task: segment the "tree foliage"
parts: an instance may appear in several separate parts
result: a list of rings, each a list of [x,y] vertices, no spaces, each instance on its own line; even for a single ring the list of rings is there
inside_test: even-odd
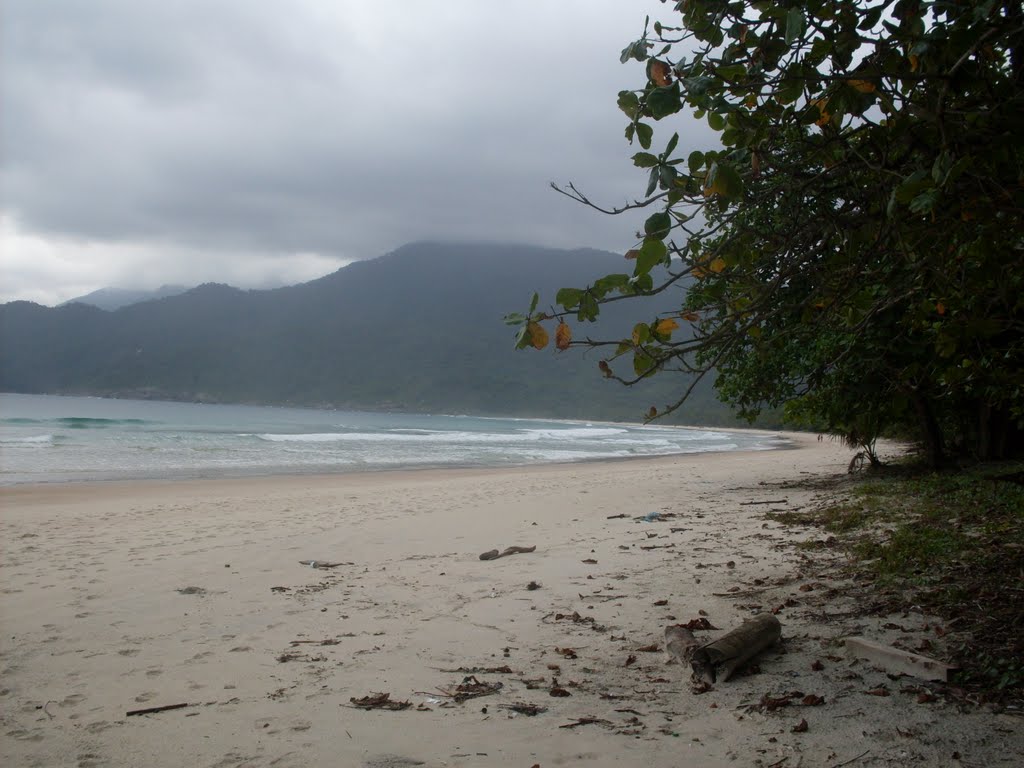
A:
[[[912,430],[936,463],[949,448],[966,447],[983,457],[1003,454],[1020,438],[1024,415],[1024,143],[1024,13],[1014,0],[835,0],[738,2],[686,0],[674,4],[673,25],[646,22],[643,35],[622,51],[622,60],[644,66],[644,85],[618,94],[618,105],[627,118],[626,139],[638,149],[632,162],[648,176],[645,196],[622,208],[601,208],[573,185],[557,190],[608,214],[643,207],[651,210],[625,272],[557,292],[557,309],[521,315],[520,346],[538,345],[544,321],[593,321],[608,302],[657,294],[676,284],[688,288],[678,312],[645,318],[620,339],[594,339],[564,331],[565,346],[600,347],[603,375],[629,384],[670,369],[693,374],[677,400],[649,416],[677,408],[700,377],[716,371],[719,395],[747,418],[780,405],[792,420],[823,427],[868,447],[883,429]],[[695,148],[678,132],[690,114],[717,134],[715,146]]]

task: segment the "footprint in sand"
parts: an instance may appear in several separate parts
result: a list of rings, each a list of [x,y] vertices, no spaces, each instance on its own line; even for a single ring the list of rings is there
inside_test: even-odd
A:
[[[123,649],[118,651],[118,655],[129,657],[137,655],[140,651],[137,649]]]
[[[86,696],[82,694],[73,694],[66,697],[59,703],[61,707],[71,707],[76,706],[85,700]]]
[[[143,703],[151,700],[158,695],[154,692],[144,692],[134,698],[134,702]]]
[[[146,671],[146,676],[151,678],[159,676],[163,674],[163,668],[152,668]]]

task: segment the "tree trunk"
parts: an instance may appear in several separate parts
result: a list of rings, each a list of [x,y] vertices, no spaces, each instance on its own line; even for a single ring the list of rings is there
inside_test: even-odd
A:
[[[944,462],[945,457],[942,432],[934,413],[927,399],[919,390],[913,390],[912,399],[919,418],[926,458],[930,466],[934,469],[938,469]]]

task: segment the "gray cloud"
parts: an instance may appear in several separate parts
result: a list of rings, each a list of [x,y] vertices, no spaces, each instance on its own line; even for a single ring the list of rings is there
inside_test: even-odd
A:
[[[84,285],[80,273],[121,285],[222,279],[241,285],[305,279],[352,259],[370,258],[416,239],[473,238],[620,249],[630,246],[638,221],[601,217],[548,190],[548,180],[575,181],[601,202],[620,203],[643,192],[644,177],[631,164],[615,93],[642,84],[642,68],[618,64],[618,51],[641,32],[645,11],[655,16],[665,10],[658,2],[621,3],[615,0],[398,2],[229,0],[48,0],[7,0],[3,7],[0,53],[2,187],[4,297],[66,297]],[[708,143],[707,129],[685,120],[687,139]],[[32,249],[49,254],[22,269]]]

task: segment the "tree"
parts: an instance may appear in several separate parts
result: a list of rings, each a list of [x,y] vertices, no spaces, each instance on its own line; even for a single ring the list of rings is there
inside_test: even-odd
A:
[[[980,457],[997,457],[1020,445],[1024,418],[1024,78],[1024,13],[1014,0],[837,0],[737,2],[685,0],[674,5],[675,26],[645,22],[643,37],[624,48],[621,60],[644,63],[644,87],[619,93],[618,104],[629,120],[624,135],[640,148],[632,162],[647,173],[646,195],[623,208],[602,208],[573,185],[557,190],[608,214],[651,208],[631,258],[633,270],[557,292],[554,308],[509,317],[521,326],[516,344],[542,346],[545,322],[558,319],[558,345],[603,348],[603,375],[629,384],[670,369],[692,374],[676,401],[647,414],[651,418],[679,407],[698,379],[715,371],[719,396],[750,419],[768,407],[784,407],[789,419],[821,426],[868,448],[882,430],[911,430],[936,465],[950,448],[968,448]],[[650,296],[675,284],[688,287],[678,312],[646,318],[623,339],[575,338],[567,320],[593,321],[607,302]],[[677,131],[656,152],[654,122],[670,126],[686,110],[718,132],[719,145],[682,154]]]

